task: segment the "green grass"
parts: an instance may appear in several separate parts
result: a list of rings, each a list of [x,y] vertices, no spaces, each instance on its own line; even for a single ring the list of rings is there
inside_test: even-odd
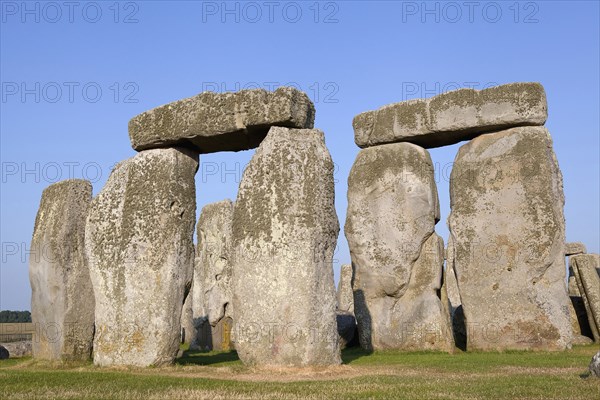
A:
[[[598,349],[598,345],[575,348],[567,352],[547,353],[536,352],[466,353],[450,354],[429,352],[418,353],[378,352],[370,354],[358,349],[348,349],[343,352],[344,365],[338,367],[318,368],[290,368],[274,370],[263,370],[244,367],[235,352],[217,353],[187,352],[174,366],[143,369],[139,368],[98,368],[89,363],[50,363],[28,359],[0,361],[0,391],[2,399],[44,398],[51,399],[192,399],[321,399],[325,398],[348,399],[565,399],[596,399],[600,397],[600,379],[588,377],[587,368],[592,356]]]

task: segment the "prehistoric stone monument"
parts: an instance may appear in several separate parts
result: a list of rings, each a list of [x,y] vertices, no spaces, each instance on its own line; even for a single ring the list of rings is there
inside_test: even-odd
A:
[[[323,131],[313,129],[293,129],[273,127],[252,158],[243,174],[234,208],[233,227],[234,270],[233,277],[233,305],[236,348],[241,359],[246,364],[275,366],[298,365],[328,365],[341,363],[336,326],[335,301],[332,260],[339,229],[334,203],[333,163],[325,144]]]
[[[237,151],[258,146],[272,124],[300,128],[312,128],[314,120],[314,106],[305,94],[292,88],[282,88],[273,93],[262,90],[250,90],[225,94],[206,93],[159,107],[136,116],[129,122],[129,134],[133,148],[141,152],[136,156],[119,164],[112,173],[105,187],[93,201],[86,228],[86,251],[89,258],[96,301],[96,333],[94,341],[94,362],[99,365],[158,365],[172,362],[177,353],[180,334],[182,308],[186,291],[190,289],[193,272],[194,249],[192,240],[195,218],[195,191],[194,176],[198,166],[198,154],[219,151]],[[192,291],[191,306],[207,310],[204,304],[195,305],[198,292],[203,297],[205,287],[198,285]],[[193,322],[197,321],[192,308]]]
[[[192,284],[183,304],[181,314],[181,342],[191,345],[196,342],[197,338],[197,330],[194,324],[193,315],[193,284]]]
[[[484,350],[523,349],[564,349],[571,346],[572,334],[565,281],[564,230],[562,179],[552,148],[552,143],[547,130],[542,127],[519,127],[479,136],[460,148],[451,175],[451,214],[448,221],[455,248],[454,264],[468,332],[467,348]]]
[[[84,236],[85,222],[92,195],[92,186],[89,181],[72,179],[53,184],[44,190],[36,219],[31,247],[29,273],[32,292],[31,304],[32,310],[32,318],[36,332],[33,339],[33,356],[40,359],[57,360],[88,360],[91,356],[92,344],[94,332],[94,297],[84,250]]]
[[[363,162],[365,151],[385,148],[397,142],[407,142],[428,148],[442,146],[472,139],[457,154],[451,178],[451,214],[448,220],[451,233],[447,274],[455,271],[461,304],[454,312],[454,320],[463,319],[468,349],[562,349],[570,347],[572,338],[567,294],[565,286],[563,193],[561,176],[548,132],[542,127],[547,117],[546,97],[542,86],[536,83],[515,83],[479,91],[463,89],[433,97],[394,104],[358,115],[353,122],[356,144],[365,149],[359,153],[349,179],[349,207],[346,231],[354,264],[357,269],[355,281],[355,308],[364,346],[369,347],[365,337],[371,333],[372,345],[376,348],[386,341],[392,341],[392,347],[403,347],[393,341],[397,336],[392,329],[381,337],[375,333],[391,308],[400,315],[401,307],[370,305],[373,298],[398,297],[412,274],[399,262],[398,246],[379,247],[393,239],[391,232],[401,231],[403,226],[416,226],[406,229],[406,236],[397,242],[422,244],[433,231],[432,213],[414,213],[400,201],[394,214],[372,204],[394,196],[416,199],[421,194],[423,210],[430,210],[426,194],[436,190],[414,180],[424,172],[405,172],[396,165],[405,164],[415,169],[424,162],[416,157],[404,159],[391,156],[386,169],[374,167],[376,162]],[[361,208],[354,205],[362,189],[370,200],[364,202],[363,210],[371,207],[375,216],[359,223],[354,221]],[[387,268],[386,279],[373,280],[382,268],[369,263],[369,259],[378,259]],[[415,260],[415,246],[411,246],[413,253],[403,255]],[[361,181],[356,178],[360,171],[366,177]],[[410,320],[416,324],[422,318],[415,317]]]
[[[466,88],[448,92],[426,99],[416,99],[388,105],[377,110],[363,113],[356,116],[353,122],[356,144],[362,148],[388,143],[403,142],[410,142],[426,148],[433,148],[452,144],[471,139],[483,133],[505,129],[518,126],[543,125],[547,118],[547,106],[545,92],[540,83],[514,83],[484,89],[480,91]]]
[[[446,251],[446,266],[443,277],[442,298],[442,304],[448,306],[448,313],[452,322],[453,335],[456,347],[462,350],[466,350],[466,330],[462,305],[454,268],[454,247],[451,235],[448,240]]]
[[[291,87],[282,87],[273,92],[260,89],[242,91],[234,93],[222,93],[204,92],[194,97],[181,100],[159,107],[136,116],[129,122],[129,134],[133,148],[139,151],[144,149],[187,144],[202,154],[223,151],[234,151],[251,149],[257,147],[265,137],[271,126],[281,126],[293,128],[313,128],[315,112],[314,106],[306,94]]]
[[[588,319],[587,311],[574,274],[571,257],[587,253],[585,245],[578,242],[571,243],[565,243],[565,256],[569,256],[569,274],[567,287],[570,300],[569,309],[573,334],[573,345],[579,345],[592,343],[594,337]]]
[[[147,366],[173,363],[182,334],[192,348],[229,350],[235,347],[244,364],[263,366],[339,365],[341,348],[351,341],[357,326],[360,345],[368,349],[437,350],[452,352],[456,343],[460,348],[482,350],[529,349],[560,350],[586,341],[583,319],[596,341],[600,341],[600,275],[598,255],[587,254],[582,243],[565,243],[562,178],[545,123],[547,110],[544,88],[538,83],[515,83],[479,91],[463,89],[430,98],[393,104],[357,115],[353,122],[356,144],[361,147],[348,178],[348,209],[345,229],[353,264],[343,266],[336,300],[331,261],[340,228],[334,206],[333,164],[322,131],[313,128],[315,108],[304,92],[289,88],[218,94],[207,92],[144,112],[129,121],[129,137],[137,155],[116,165],[101,193],[91,200],[92,187],[88,181],[69,180],[52,185],[44,191],[35,224],[30,263],[33,320],[39,331],[33,346],[34,357],[55,360],[88,359],[93,348],[94,364]],[[235,204],[228,200],[204,206],[197,224],[198,246],[193,245],[196,204],[195,178],[200,154],[258,148],[243,174]],[[427,149],[465,141],[456,158],[450,181],[451,210],[447,251],[435,230],[440,214],[433,164]],[[565,276],[565,254],[570,258],[569,301]]]
[[[337,291],[337,304],[336,317],[341,349],[358,343],[358,334],[355,316],[354,315],[354,300],[352,286],[352,278],[353,274],[352,265],[344,263],[341,267]]]
[[[349,264],[345,264],[341,266],[340,279],[338,283],[337,294],[337,310],[354,314],[354,300],[352,286],[352,274],[353,276],[352,266]]]
[[[219,202],[207,205],[202,210],[197,225],[198,251],[194,270],[195,282],[194,290],[199,287],[197,295],[203,297],[199,300],[203,306],[193,312],[200,323],[207,321],[211,328],[210,342],[209,347],[214,350],[230,350],[234,348],[231,339],[232,315],[232,280],[233,266],[231,250],[233,209],[233,204],[230,199]]]
[[[352,168],[348,182],[348,208],[345,230],[354,267],[354,309],[358,324],[360,345],[367,349],[442,350],[451,351],[453,347],[452,332],[448,315],[444,311],[438,292],[442,284],[443,250],[442,240],[434,232],[434,227],[439,218],[439,206],[431,159],[427,150],[410,143],[395,143],[366,148],[360,151]]]
[[[570,257],[570,268],[573,272],[577,285],[580,294],[584,304],[590,329],[596,342],[600,342],[600,256],[597,254],[581,254]]]
[[[182,148],[167,148],[144,151],[116,166],[103,189],[92,201],[86,225],[86,249],[96,301],[96,333],[94,341],[94,363],[98,365],[126,365],[147,366],[171,363],[177,354],[180,340],[180,320],[186,285],[191,281],[194,254],[193,237],[195,218],[195,185],[194,176],[198,168],[198,154]]]

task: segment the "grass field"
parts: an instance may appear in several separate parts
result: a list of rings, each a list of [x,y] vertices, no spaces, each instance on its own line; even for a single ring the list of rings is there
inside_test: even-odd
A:
[[[409,353],[387,352],[368,354],[359,349],[348,349],[343,352],[344,366],[324,368],[296,368],[265,370],[244,367],[235,353],[201,353],[187,352],[174,366],[155,368],[98,368],[91,364],[51,363],[28,359],[0,360],[0,398],[5,400],[38,398],[51,399],[209,399],[213,400],[258,399],[531,399],[582,399],[591,400],[600,398],[600,379],[590,377],[586,368],[599,346],[591,345],[560,353],[520,352],[490,353],[459,353],[452,355],[441,353]]]

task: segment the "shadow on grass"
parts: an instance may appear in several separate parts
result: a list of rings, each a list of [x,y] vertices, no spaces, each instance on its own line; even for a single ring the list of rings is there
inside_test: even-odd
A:
[[[223,352],[209,351],[211,352],[194,351],[190,350],[184,352],[181,358],[176,360],[176,364],[181,365],[200,365],[204,366],[222,364],[241,363],[236,351]]]
[[[341,353],[342,360],[343,364],[350,364],[360,358],[368,356],[374,353],[373,351],[364,349],[358,346],[356,347],[352,347],[343,349]]]

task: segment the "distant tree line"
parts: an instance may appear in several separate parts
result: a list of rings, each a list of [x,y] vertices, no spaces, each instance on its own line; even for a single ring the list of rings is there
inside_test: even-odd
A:
[[[0,323],[23,323],[32,322],[31,315],[30,311],[18,311],[2,310],[0,313]]]

